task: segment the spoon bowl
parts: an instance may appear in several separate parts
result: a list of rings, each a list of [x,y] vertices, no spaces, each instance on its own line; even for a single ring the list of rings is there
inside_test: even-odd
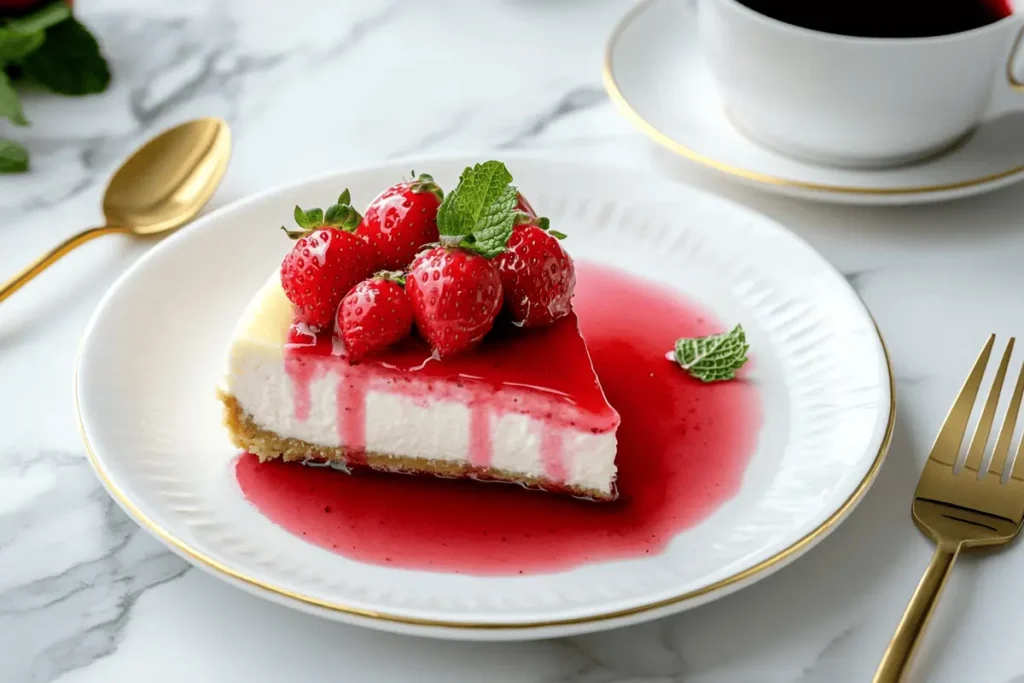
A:
[[[105,225],[85,230],[67,239],[29,265],[0,287],[0,303],[60,258],[82,244],[100,236],[113,233],[126,233],[134,235],[152,235],[175,229],[195,217],[212,196],[226,171],[231,151],[230,129],[225,121],[215,118],[204,118],[181,124],[164,132],[134,152],[112,176],[103,199]]]
[[[140,148],[120,166],[111,179],[103,200],[103,212],[109,225],[122,227],[135,234],[149,235],[174,229],[194,218],[211,197],[226,170],[230,154],[230,133],[227,124],[220,119],[206,118],[188,122],[166,131]]]

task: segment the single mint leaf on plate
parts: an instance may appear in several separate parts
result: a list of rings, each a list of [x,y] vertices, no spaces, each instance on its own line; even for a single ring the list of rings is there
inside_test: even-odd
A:
[[[19,173],[28,170],[28,153],[24,148],[10,140],[0,139],[0,173]]]
[[[728,332],[694,338],[682,338],[676,341],[674,351],[674,360],[692,376],[704,382],[724,381],[733,379],[736,373],[747,361],[746,353],[749,349],[743,329],[739,324]]]
[[[0,26],[0,64],[21,59],[38,49],[45,42],[45,33],[41,30],[30,32],[23,32],[12,30],[7,27]]]
[[[110,71],[96,40],[87,29],[72,16],[63,21],[48,28],[45,43],[20,62],[25,74],[56,93],[70,95],[82,95],[102,92],[109,85]]]
[[[57,0],[30,14],[7,22],[5,27],[21,33],[31,33],[43,30],[62,22],[71,17],[71,9],[64,0]]]
[[[486,228],[494,222],[497,211],[492,205],[501,202],[513,178],[503,163],[496,161],[489,161],[465,169],[461,176],[457,187],[445,196],[438,211],[437,222],[440,235],[450,237],[465,236]]]
[[[28,123],[23,114],[19,98],[13,87],[7,74],[0,68],[0,117],[5,117],[17,125],[24,126]]]

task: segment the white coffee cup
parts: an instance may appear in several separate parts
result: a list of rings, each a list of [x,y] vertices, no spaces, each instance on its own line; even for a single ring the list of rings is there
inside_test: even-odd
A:
[[[817,163],[862,167],[895,165],[924,158],[954,145],[976,127],[988,109],[995,87],[1024,88],[1013,72],[1014,52],[1020,52],[1024,27],[1024,0],[1015,0],[1014,13],[985,26],[954,34],[920,38],[869,38],[831,34],[787,24],[751,10],[735,0],[699,0],[699,36],[707,61],[724,95],[727,115],[738,129],[752,139],[787,154]]]

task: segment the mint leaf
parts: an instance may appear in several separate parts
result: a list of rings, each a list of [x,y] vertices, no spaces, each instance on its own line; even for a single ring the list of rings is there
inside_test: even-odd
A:
[[[20,102],[7,74],[0,68],[0,117],[5,117],[17,125],[24,126],[28,123],[23,114]]]
[[[515,187],[508,185],[500,196],[485,208],[471,234],[473,241],[465,246],[479,253],[489,259],[493,258],[505,250],[507,243],[515,222],[515,208],[518,193]]]
[[[676,341],[674,351],[674,358],[679,365],[700,381],[707,382],[730,380],[734,378],[736,373],[747,361],[746,353],[749,348],[742,327],[738,325],[730,331],[697,338],[682,338]]]
[[[0,139],[0,173],[19,173],[28,170],[28,153],[24,148],[10,140]]]
[[[35,51],[44,43],[45,35],[42,30],[24,33],[12,30],[6,27],[0,27],[0,64],[20,59]]]
[[[294,210],[294,218],[296,223],[303,229],[312,229],[323,225],[324,217],[324,212],[318,208],[311,209],[307,211],[302,210],[297,204]]]
[[[42,31],[71,17],[71,10],[67,3],[62,0],[58,0],[31,14],[6,22],[6,28],[22,33],[32,33],[38,31]]]
[[[460,178],[458,186],[445,197],[438,211],[437,220],[440,236],[466,236],[486,227],[496,219],[496,209],[490,206],[501,200],[513,178],[503,163],[496,161],[490,161],[465,169]]]
[[[41,47],[27,56],[21,64],[25,74],[56,93],[71,95],[82,95],[102,92],[108,86],[110,79],[109,69],[96,40],[87,29],[72,16],[52,26],[47,30],[46,39]]]

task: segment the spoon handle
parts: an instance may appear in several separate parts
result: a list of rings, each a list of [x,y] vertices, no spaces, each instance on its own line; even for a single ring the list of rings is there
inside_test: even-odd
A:
[[[120,232],[128,232],[123,227],[107,225],[86,230],[70,237],[30,264],[0,287],[0,303],[60,258],[77,247],[95,238],[108,234]]]

